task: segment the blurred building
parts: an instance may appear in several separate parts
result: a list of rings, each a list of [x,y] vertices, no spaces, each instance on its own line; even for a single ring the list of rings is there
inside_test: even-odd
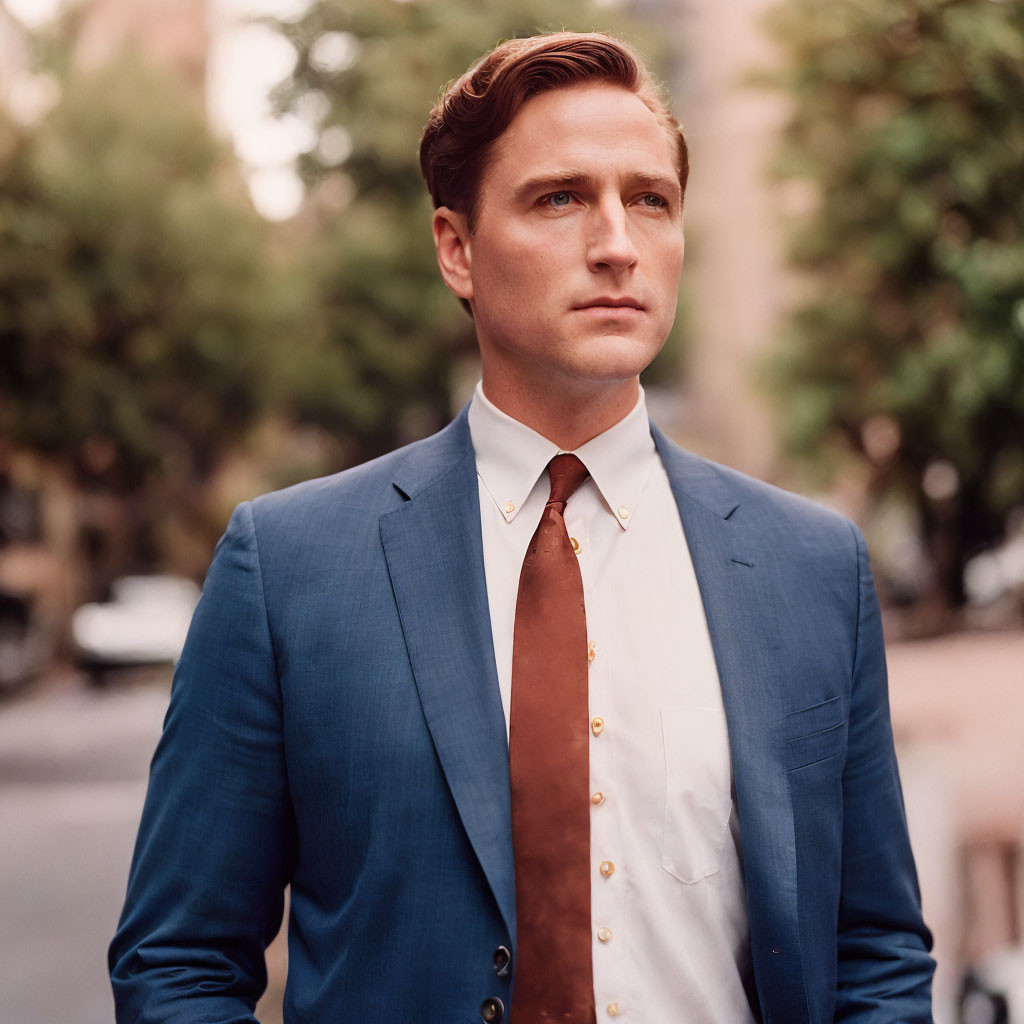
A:
[[[62,0],[59,7],[68,18],[73,40],[74,59],[84,68],[93,69],[101,66],[125,49],[133,49],[175,71],[201,95],[205,95],[210,40],[208,9],[210,0],[176,0],[171,4],[155,0]],[[44,74],[34,74],[25,26],[9,12],[0,0],[0,104],[12,113],[17,120],[28,123],[43,115],[58,98],[57,84]]]
[[[25,39],[20,26],[4,6],[0,3],[0,96],[5,94],[7,84],[17,69],[24,67],[27,59]]]
[[[678,72],[670,90],[688,141],[691,169],[685,207],[687,254],[682,286],[690,297],[691,339],[675,435],[699,452],[750,474],[771,479],[779,466],[772,415],[756,386],[757,360],[771,342],[784,309],[787,282],[778,232],[777,196],[766,181],[763,170],[786,111],[783,99],[745,85],[742,78],[754,68],[768,65],[773,57],[765,37],[758,31],[758,20],[773,0],[733,0],[725,5],[708,0],[666,1],[639,5],[642,14],[657,13],[657,18],[679,42]]]
[[[19,104],[18,91],[29,64],[29,53],[24,29],[0,2],[0,103],[9,110],[15,111]]]
[[[101,66],[125,48],[133,48],[174,69],[201,93],[205,90],[208,51],[209,47],[207,12],[208,0],[176,0],[172,4],[162,0],[82,0],[77,6],[77,22],[75,52],[77,60],[86,68]]]

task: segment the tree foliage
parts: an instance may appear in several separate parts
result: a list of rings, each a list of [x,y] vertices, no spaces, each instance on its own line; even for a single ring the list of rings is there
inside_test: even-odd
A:
[[[833,453],[835,441],[873,462],[879,486],[896,486],[915,500],[947,600],[962,600],[961,570],[968,553],[999,538],[1009,512],[1024,499],[1024,5],[984,0],[857,0],[785,0],[768,21],[785,61],[775,80],[792,103],[792,116],[784,135],[776,169],[807,187],[810,211],[794,228],[789,256],[811,286],[786,327],[775,369],[791,449],[806,455]]]
[[[198,100],[171,78],[128,56],[95,73],[69,73],[59,103],[41,123],[25,129],[6,123],[0,131],[5,149],[0,169],[0,430],[19,446],[69,463],[82,483],[125,493],[166,472],[207,473],[264,406],[280,336],[289,324],[289,301],[279,282],[284,280],[266,258],[265,224],[258,218],[209,130]]]

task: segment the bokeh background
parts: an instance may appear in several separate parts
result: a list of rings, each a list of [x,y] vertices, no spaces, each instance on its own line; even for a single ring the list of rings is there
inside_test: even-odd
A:
[[[691,146],[686,263],[677,329],[644,379],[653,416],[690,449],[823,501],[859,521],[868,538],[885,614],[894,722],[926,913],[937,939],[936,1016],[941,1023],[1024,1021],[1024,386],[1024,5],[1018,0],[513,0],[0,0],[0,1023],[97,1022],[112,1019],[104,950],[117,922],[151,754],[169,694],[170,667],[215,543],[234,505],[261,492],[352,465],[437,429],[467,400],[479,373],[470,321],[438,281],[416,153],[423,122],[441,87],[499,39],[555,28],[612,30],[637,44],[667,84]],[[268,952],[271,982],[259,1019],[278,1022],[287,959],[281,937]]]

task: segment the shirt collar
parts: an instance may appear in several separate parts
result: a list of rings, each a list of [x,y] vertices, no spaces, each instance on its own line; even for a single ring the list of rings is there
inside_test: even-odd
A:
[[[477,383],[468,415],[478,474],[507,523],[515,518],[550,460],[562,450],[553,442],[498,409],[483,393],[482,382]],[[609,512],[624,530],[629,528],[656,456],[646,411],[644,391],[640,388],[636,404],[627,416],[574,451],[588,469]]]

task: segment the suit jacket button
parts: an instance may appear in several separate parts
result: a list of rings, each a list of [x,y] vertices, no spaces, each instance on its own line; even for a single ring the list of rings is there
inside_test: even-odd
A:
[[[511,954],[508,948],[502,945],[498,947],[494,954],[493,961],[495,973],[500,977],[507,977],[511,972]]]
[[[503,1018],[504,1007],[502,1001],[496,997],[491,997],[484,1000],[480,1008],[480,1015],[482,1020],[488,1024],[496,1024]]]

